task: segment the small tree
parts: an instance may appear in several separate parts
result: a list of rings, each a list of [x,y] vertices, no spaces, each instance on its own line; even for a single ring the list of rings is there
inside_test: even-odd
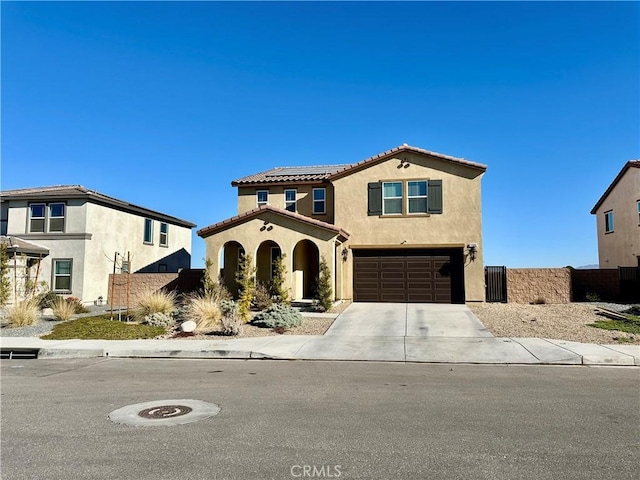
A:
[[[322,255],[319,267],[320,269],[315,298],[323,311],[329,310],[333,304],[333,294],[331,282],[331,273],[324,257]]]
[[[205,297],[211,297],[214,293],[216,289],[216,283],[210,274],[210,270],[213,265],[213,261],[207,257],[205,260],[205,266],[204,275],[202,279],[203,288]]]
[[[285,262],[286,254],[280,254],[273,263],[274,269],[270,285],[270,293],[274,298],[276,303],[281,304],[289,304],[288,292],[284,285],[287,271]]]
[[[9,258],[6,244],[2,243],[0,246],[0,306],[4,306],[8,301],[10,297],[11,293],[11,284],[9,276]]]
[[[236,275],[236,281],[238,282],[239,286],[238,312],[242,319],[246,322],[249,320],[249,313],[255,290],[255,276],[256,270],[253,264],[253,258],[251,254],[241,254],[239,269]]]

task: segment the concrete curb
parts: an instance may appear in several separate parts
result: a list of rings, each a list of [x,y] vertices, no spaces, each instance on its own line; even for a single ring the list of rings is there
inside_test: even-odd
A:
[[[249,359],[399,362],[443,364],[454,363],[506,365],[577,365],[640,366],[640,345],[603,345],[535,338],[455,337],[383,337],[341,336],[296,336],[290,335],[216,341],[202,340],[77,340],[49,341],[31,337],[5,337],[1,339],[0,348],[3,352],[14,351],[37,351],[37,359],[57,359],[109,357],[114,358]]]

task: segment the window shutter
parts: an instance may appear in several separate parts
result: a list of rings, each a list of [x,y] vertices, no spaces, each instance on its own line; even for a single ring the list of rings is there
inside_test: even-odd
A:
[[[373,183],[368,183],[368,216],[378,215],[382,215],[382,185],[378,182]]]
[[[428,185],[428,213],[437,214],[443,214],[442,188],[442,180],[429,180]]]

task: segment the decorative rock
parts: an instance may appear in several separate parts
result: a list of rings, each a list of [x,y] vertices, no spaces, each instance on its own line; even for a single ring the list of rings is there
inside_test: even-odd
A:
[[[193,321],[189,320],[182,323],[180,327],[183,332],[192,332],[196,329],[197,325],[195,321]]]

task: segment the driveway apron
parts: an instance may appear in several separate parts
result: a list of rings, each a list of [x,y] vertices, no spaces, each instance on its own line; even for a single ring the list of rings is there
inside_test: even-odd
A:
[[[493,336],[470,310],[466,305],[440,304],[431,304],[419,303],[415,304],[395,303],[353,303],[337,318],[325,335],[357,336],[370,337],[443,337],[466,338],[489,337]]]

